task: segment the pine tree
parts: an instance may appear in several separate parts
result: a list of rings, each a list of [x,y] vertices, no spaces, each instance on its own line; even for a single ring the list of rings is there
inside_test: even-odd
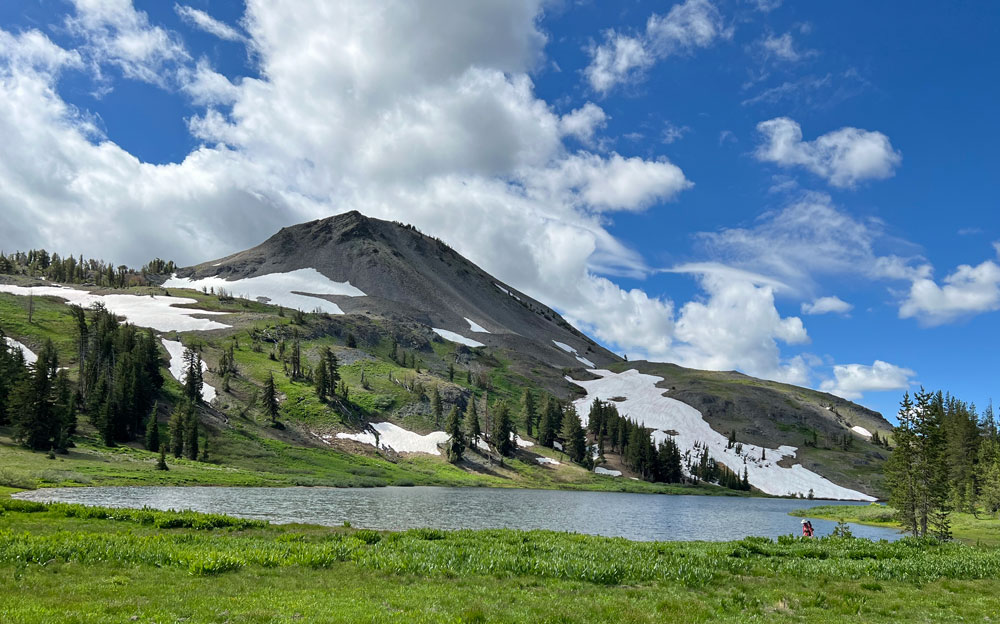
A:
[[[533,437],[533,430],[534,424],[538,416],[534,396],[530,389],[525,388],[522,400],[523,417],[525,424],[525,429],[527,437]]]
[[[203,382],[201,358],[200,353],[190,348],[185,348],[183,355],[183,360],[185,364],[185,373],[184,390],[186,398],[193,403],[198,403],[202,401]]]
[[[327,366],[325,361],[321,359],[315,371],[314,384],[318,398],[322,401],[326,401],[329,382],[327,372]]]
[[[146,449],[152,452],[157,452],[160,448],[160,440],[158,422],[157,417],[158,407],[155,403],[149,417],[146,429],[145,445]]]
[[[53,395],[53,383],[58,367],[57,355],[51,340],[47,340],[37,360],[33,365],[28,366],[26,374],[22,374],[11,390],[8,409],[10,418],[14,428],[13,439],[26,447],[37,450],[48,450],[53,447],[58,436],[61,424],[55,408],[55,401]]]
[[[569,456],[571,460],[578,463],[584,461],[587,455],[587,449],[585,435],[579,418],[574,407],[571,405],[564,410],[561,427],[561,436],[564,441],[564,450]]]
[[[302,377],[301,356],[301,347],[297,330],[295,330],[290,356],[291,376],[292,380],[297,380]]]
[[[476,407],[476,398],[474,393],[470,398],[467,406],[464,420],[465,430],[470,446],[476,447],[481,437],[481,431],[478,413]]]
[[[184,429],[185,431],[185,455],[190,460],[198,460],[199,438],[198,414],[196,409],[192,406],[188,411]]]
[[[450,382],[454,382],[455,370],[454,365],[453,363],[449,363],[448,372],[448,377]]]
[[[273,374],[269,373],[268,377],[264,384],[263,397],[265,412],[273,423],[277,422],[279,410],[277,395],[274,383]]]
[[[1000,460],[993,460],[987,467],[982,476],[982,484],[979,502],[988,513],[993,514],[1000,512]]]
[[[898,416],[899,424],[893,430],[893,437],[896,444],[885,467],[886,481],[890,489],[889,503],[897,512],[898,519],[909,532],[918,537],[931,533],[944,540],[950,538],[950,521],[949,488],[944,435],[942,425],[944,418],[944,402],[939,392],[936,396],[922,389],[914,395],[915,402],[911,400],[908,393],[904,395]]]
[[[541,413],[538,429],[538,443],[551,449],[555,440],[557,428],[561,426],[561,409],[557,402],[546,396]]]
[[[465,437],[462,431],[461,420],[457,407],[452,407],[448,416],[448,422],[446,431],[449,435],[448,448],[448,458],[450,462],[455,463],[461,461],[466,446]]]
[[[159,450],[159,458],[157,462],[156,469],[164,471],[169,470],[168,466],[166,462],[166,455],[165,457],[166,450],[164,446],[161,446]]]
[[[504,457],[509,457],[513,455],[515,445],[512,440],[513,430],[513,424],[511,420],[509,407],[505,401],[501,401],[496,405],[491,434],[491,442],[497,453]]]
[[[170,450],[176,459],[183,456],[185,436],[184,430],[187,419],[187,410],[191,405],[185,401],[177,405],[171,415],[169,423]]]
[[[336,355],[331,349],[325,347],[321,352],[321,360],[326,363],[327,389],[325,393],[328,397],[336,396],[338,384],[340,380],[339,365]]]

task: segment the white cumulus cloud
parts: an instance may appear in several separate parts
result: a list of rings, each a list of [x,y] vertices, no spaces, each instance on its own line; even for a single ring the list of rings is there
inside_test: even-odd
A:
[[[815,299],[810,302],[803,302],[801,306],[802,314],[815,315],[832,313],[841,314],[846,314],[853,309],[853,305],[843,300],[836,296],[826,296]]]
[[[591,87],[599,93],[605,93],[619,84],[640,78],[646,70],[658,61],[674,55],[688,53],[697,48],[709,47],[718,38],[729,39],[733,31],[727,28],[718,9],[708,0],[688,0],[673,6],[666,16],[652,14],[648,19],[643,33],[633,36],[610,30],[605,33],[604,42],[590,49],[591,61],[584,73]]]
[[[900,305],[899,314],[900,318],[915,318],[927,325],[939,325],[964,317],[1000,309],[1000,266],[994,260],[987,260],[977,265],[960,265],[955,271],[944,278],[942,286],[928,276],[922,277],[913,281],[906,297]]]
[[[850,188],[865,180],[884,179],[891,177],[902,160],[901,154],[893,148],[888,137],[880,132],[845,127],[823,135],[812,141],[804,141],[800,124],[786,117],[781,117],[759,123],[757,129],[763,139],[755,154],[757,159],[764,162],[772,162],[785,167],[801,166],[822,177],[835,187]]]
[[[915,375],[914,371],[879,360],[875,360],[871,366],[859,364],[836,365],[833,367],[834,379],[825,381],[820,385],[822,390],[849,400],[858,400],[862,398],[865,392],[881,391],[904,390],[909,387],[911,378]]]

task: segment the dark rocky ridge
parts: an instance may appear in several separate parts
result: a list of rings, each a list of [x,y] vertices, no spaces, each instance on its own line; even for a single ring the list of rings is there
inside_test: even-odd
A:
[[[312,268],[335,282],[349,282],[366,293],[367,297],[328,296],[347,313],[368,313],[446,329],[493,347],[519,351],[543,363],[576,369],[582,363],[553,344],[553,339],[577,349],[578,353],[601,367],[621,360],[617,355],[605,349],[565,321],[557,312],[487,274],[441,241],[425,235],[411,226],[370,218],[354,211],[319,220],[284,228],[260,245],[228,257],[179,270],[177,275],[197,279],[216,276],[231,280]],[[492,332],[488,334],[471,332],[465,316]]]

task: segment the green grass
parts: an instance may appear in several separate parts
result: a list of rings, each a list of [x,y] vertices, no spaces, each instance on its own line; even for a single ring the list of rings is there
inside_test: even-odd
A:
[[[655,484],[596,475],[576,466],[565,466],[556,470],[517,460],[507,460],[504,476],[483,474],[456,467],[440,457],[413,455],[391,461],[379,455],[356,455],[333,449],[304,447],[255,435],[253,427],[238,425],[221,431],[212,438],[211,455],[226,457],[220,464],[167,457],[169,471],[156,470],[157,454],[127,446],[107,448],[84,438],[68,454],[49,459],[46,453],[29,451],[12,443],[8,431],[0,427],[0,486],[27,488],[113,485],[319,486],[362,487],[427,485],[457,487],[520,487],[669,494],[726,494],[718,487]]]
[[[792,511],[791,515],[802,517],[811,517],[852,522],[901,529],[902,527],[896,520],[894,510],[886,505],[873,503],[867,506],[819,506],[807,509]],[[956,540],[971,544],[980,544],[992,546],[1000,546],[1000,518],[982,514],[978,516],[972,514],[954,512],[950,515],[953,535]]]
[[[0,292],[0,327],[7,336],[17,339],[37,354],[46,340],[51,339],[57,350],[61,367],[76,365],[77,353],[75,336],[76,326],[64,301],[53,297],[33,297],[34,310],[32,314],[32,321],[28,323],[28,297]]]
[[[241,525],[219,517],[199,523],[199,514],[110,510],[76,511],[77,506],[32,504],[29,509],[7,502],[0,506],[0,622],[222,622],[738,622],[903,622],[982,621],[1000,609],[1000,549],[908,540],[894,543],[828,538],[814,540],[750,538],[732,543],[651,543],[542,531],[459,531],[415,530],[393,533],[299,525]],[[171,528],[158,527],[149,513]]]

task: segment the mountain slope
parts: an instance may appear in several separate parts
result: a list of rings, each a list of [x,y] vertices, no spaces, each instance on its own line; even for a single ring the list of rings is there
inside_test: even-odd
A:
[[[865,436],[874,433],[886,438],[891,426],[875,412],[830,395],[729,372],[696,371],[669,364],[624,361],[574,328],[549,307],[500,282],[440,242],[409,227],[350,213],[285,228],[258,246],[221,259],[178,270],[175,275],[149,278],[153,285],[111,289],[64,287],[26,275],[0,278],[0,330],[33,349],[46,337],[57,337],[61,360],[75,374],[74,326],[57,310],[67,302],[99,303],[131,322],[159,330],[168,376],[176,389],[182,345],[199,349],[206,364],[205,381],[216,398],[202,408],[202,420],[217,460],[242,468],[317,475],[314,482],[331,482],[329,473],[313,469],[335,451],[339,470],[357,460],[357,471],[369,471],[370,461],[408,462],[407,450],[432,450],[450,408],[464,410],[475,397],[483,424],[500,399],[512,404],[518,432],[529,438],[519,405],[524,389],[575,404],[584,419],[594,397],[618,404],[623,415],[647,425],[658,440],[672,434],[690,452],[695,444],[712,445],[714,457],[738,474],[747,468],[751,483],[763,492],[854,498],[883,495],[880,470],[888,451]],[[468,482],[608,487],[609,478],[586,473],[556,450],[523,444],[512,467],[498,468],[487,455],[473,452],[460,469],[447,466],[442,457],[421,459],[413,474],[422,474],[429,460],[450,476],[430,483]],[[325,348],[335,352],[350,395],[330,400],[319,398],[310,376]],[[265,379],[272,375],[281,397],[280,428],[271,427],[258,398]],[[624,458],[608,451],[603,469],[632,477]],[[289,374],[292,345],[300,347],[303,376]],[[36,321],[27,323],[26,298],[35,293]],[[178,390],[169,390],[159,415],[164,422]],[[733,434],[746,453],[732,453],[725,441]],[[219,370],[226,357],[236,364],[227,380]],[[395,432],[393,437],[375,438],[375,430]],[[620,478],[616,487],[634,489],[629,480]],[[621,381],[621,396],[605,391]]]
[[[559,367],[578,367],[583,363],[568,351],[557,346],[556,342],[567,345],[593,364],[606,365],[621,360],[570,325],[552,309],[487,274],[439,240],[424,235],[411,227],[370,218],[355,211],[316,221],[284,228],[259,246],[233,255],[178,271],[177,276],[190,280],[186,285],[197,287],[215,277],[236,283],[233,289],[250,288],[243,280],[312,269],[335,283],[348,283],[367,296],[325,295],[316,298],[330,300],[347,314],[370,314],[442,329],[492,347],[515,350]],[[167,285],[180,286],[186,282],[170,281]],[[473,324],[486,331],[474,331]]]

